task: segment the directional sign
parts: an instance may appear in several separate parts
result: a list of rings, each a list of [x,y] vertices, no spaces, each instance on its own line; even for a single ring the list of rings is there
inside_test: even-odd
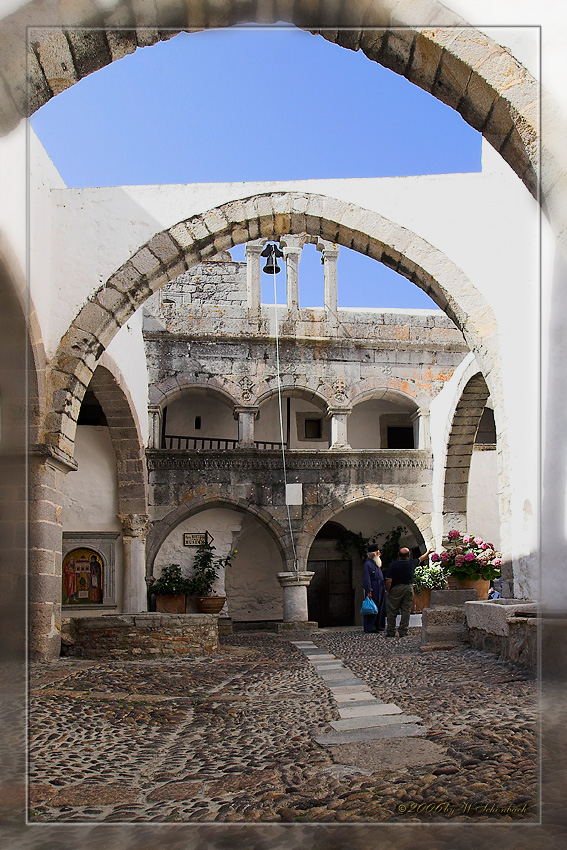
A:
[[[191,532],[183,534],[183,546],[199,546],[207,542],[212,542],[214,538],[210,535],[208,531],[202,532]]]

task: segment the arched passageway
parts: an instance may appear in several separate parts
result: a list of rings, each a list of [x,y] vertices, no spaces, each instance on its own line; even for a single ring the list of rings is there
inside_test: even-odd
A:
[[[346,626],[361,623],[360,606],[363,598],[362,583],[362,567],[364,556],[357,538],[373,539],[381,546],[394,530],[401,527],[399,545],[408,547],[414,550],[425,551],[425,543],[423,534],[409,513],[384,500],[372,499],[354,500],[346,507],[338,511],[319,528],[309,549],[307,568],[315,573],[308,590],[309,619],[317,621],[320,626]]]
[[[226,499],[217,501],[203,503],[195,509],[184,505],[164,519],[159,537],[154,525],[149,548],[149,573],[157,577],[165,565],[175,563],[180,565],[185,575],[190,575],[195,551],[195,547],[187,545],[186,534],[207,532],[217,557],[224,557],[233,551],[234,558],[229,569],[219,574],[213,591],[227,599],[223,614],[237,623],[264,623],[282,620],[282,593],[276,575],[285,568],[281,540],[274,532],[274,523],[267,525],[265,518],[260,518],[258,509],[252,506],[244,507]],[[193,611],[193,601],[188,599],[188,611]]]

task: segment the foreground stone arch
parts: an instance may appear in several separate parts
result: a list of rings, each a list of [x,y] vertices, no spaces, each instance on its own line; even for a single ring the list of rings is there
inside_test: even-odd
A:
[[[376,213],[333,198],[311,193],[279,192],[259,194],[227,203],[175,225],[151,238],[96,292],[80,311],[61,341],[50,372],[50,411],[45,418],[44,441],[72,456],[76,420],[83,395],[99,358],[120,327],[153,293],[191,267],[237,244],[266,236],[307,233],[354,249],[389,266],[425,291],[458,326],[486,375],[496,404],[501,396],[497,326],[493,311],[462,271],[445,255],[414,233]]]
[[[215,508],[223,508],[249,514],[255,518],[268,532],[275,542],[282,557],[282,562],[292,559],[287,540],[288,534],[267,510],[243,499],[233,499],[209,487],[206,494],[204,493],[182,503],[160,520],[153,523],[147,538],[147,575],[152,576],[154,561],[161,546],[169,534],[182,522],[188,518],[204,510]]]
[[[89,74],[134,51],[170,38],[183,30],[196,30],[247,23],[271,24],[283,21],[311,31],[347,49],[364,52],[368,58],[401,75],[457,110],[472,127],[481,132],[510,165],[534,196],[538,191],[539,127],[539,89],[537,81],[504,47],[468,25],[463,19],[434,0],[416,4],[408,0],[364,0],[354,3],[323,2],[316,4],[290,4],[284,0],[276,0],[273,5],[229,0],[212,3],[179,4],[179,0],[162,0],[157,4],[134,5],[128,0],[116,0],[97,9],[92,5],[59,4],[48,11],[37,2],[28,3],[6,21],[8,36],[0,69],[8,89],[0,104],[0,122],[5,133],[17,124],[21,117],[32,113],[51,98]],[[26,51],[30,82],[29,94],[25,85]],[[40,27],[29,31],[29,50],[25,47],[26,26]],[[118,23],[120,30],[110,29]]]

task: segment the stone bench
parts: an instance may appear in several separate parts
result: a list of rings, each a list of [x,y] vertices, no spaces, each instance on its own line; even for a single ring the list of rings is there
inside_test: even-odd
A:
[[[535,670],[537,665],[537,641],[539,621],[537,603],[526,600],[508,599],[499,599],[491,601],[466,601],[465,606],[466,623],[469,643],[475,648],[495,653],[501,658],[521,665],[531,670]]]

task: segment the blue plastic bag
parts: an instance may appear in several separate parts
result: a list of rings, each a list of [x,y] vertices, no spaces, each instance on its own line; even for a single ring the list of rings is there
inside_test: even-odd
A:
[[[365,616],[370,616],[378,614],[378,609],[374,601],[370,597],[366,597],[362,604],[361,610],[361,614]]]

